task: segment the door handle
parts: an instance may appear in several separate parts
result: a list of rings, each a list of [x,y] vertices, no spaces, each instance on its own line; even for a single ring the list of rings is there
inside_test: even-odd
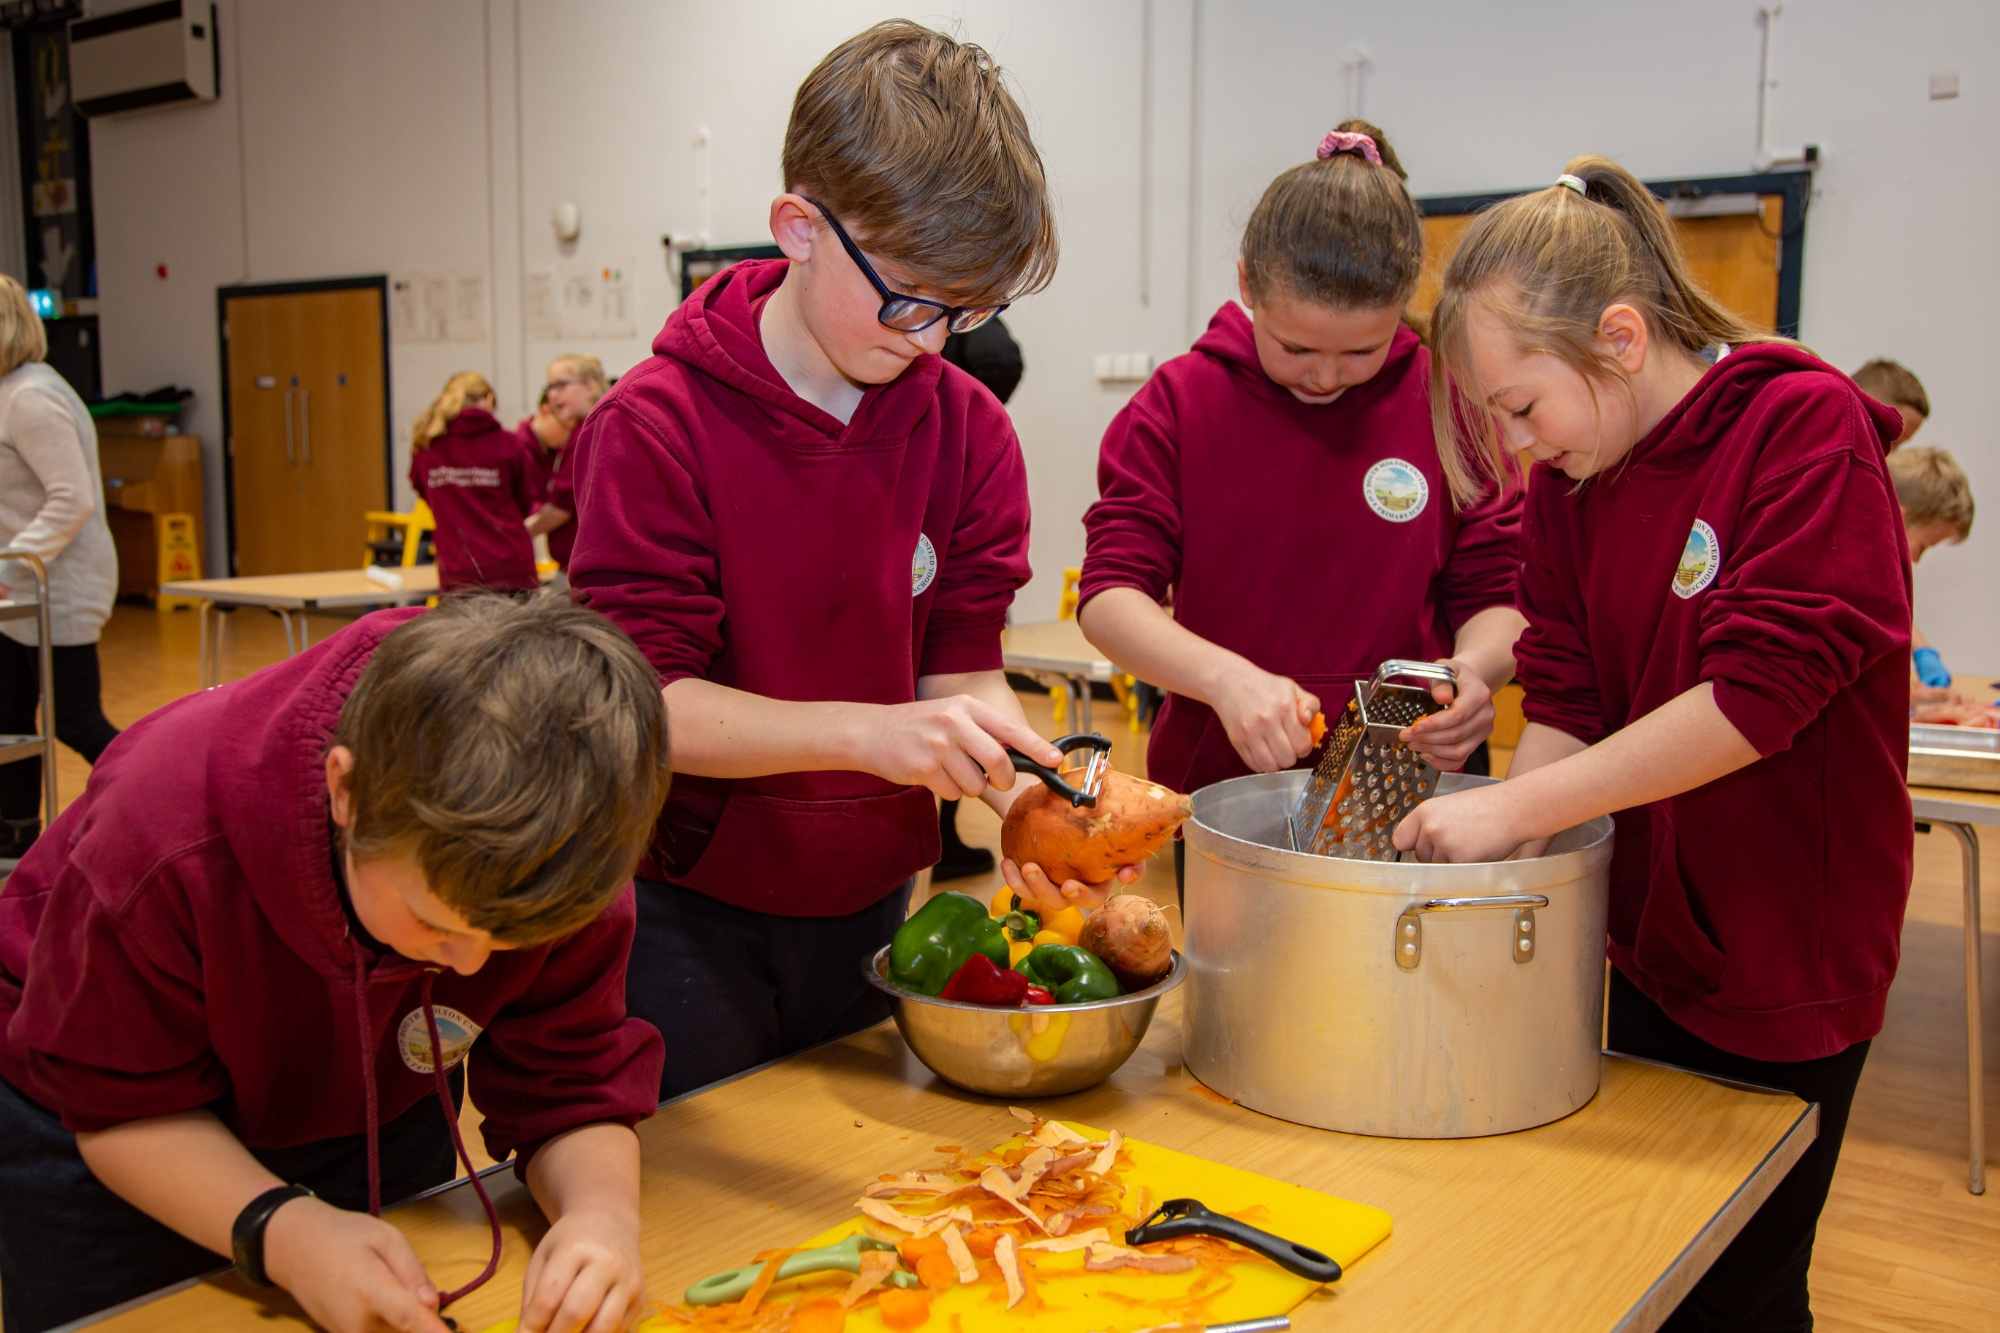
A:
[[[284,412],[286,449],[288,465],[295,462],[293,417],[292,412],[292,390],[288,388],[284,394]]]
[[[303,463],[309,467],[312,463],[310,441],[309,390],[302,387],[299,391],[300,397],[300,427],[303,459]]]

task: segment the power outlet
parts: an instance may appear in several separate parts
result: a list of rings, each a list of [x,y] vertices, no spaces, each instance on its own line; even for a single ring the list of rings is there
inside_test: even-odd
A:
[[[1143,382],[1148,379],[1154,367],[1154,358],[1149,352],[1128,353],[1098,353],[1094,360],[1095,377],[1102,384]]]
[[[1958,70],[1942,70],[1931,73],[1929,77],[1929,97],[1933,100],[1944,100],[1956,98],[1960,95],[1960,74]]]

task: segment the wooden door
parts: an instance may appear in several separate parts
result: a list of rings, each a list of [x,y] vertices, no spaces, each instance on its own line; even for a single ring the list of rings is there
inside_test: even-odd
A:
[[[1761,330],[1775,329],[1778,309],[1780,239],[1784,199],[1779,193],[1761,196],[1761,212],[1673,220],[1694,276],[1718,302]],[[1426,317],[1435,305],[1442,276],[1459,241],[1477,214],[1451,214],[1424,217],[1425,265],[1410,310]]]
[[[234,534],[233,567],[238,575],[306,572],[351,567],[359,562],[366,538],[364,512],[388,507],[382,289],[370,285],[299,291],[225,293],[223,305],[229,386],[231,495]]]

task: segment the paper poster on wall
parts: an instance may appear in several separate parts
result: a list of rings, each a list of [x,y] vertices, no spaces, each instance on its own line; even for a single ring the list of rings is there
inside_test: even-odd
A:
[[[422,335],[419,341],[442,342],[450,339],[451,322],[452,282],[449,277],[427,275],[420,278]]]
[[[600,279],[598,269],[593,268],[585,270],[572,270],[565,273],[561,280],[559,321],[560,337],[567,339],[591,339],[599,336],[598,312]]]
[[[390,339],[397,344],[422,341],[421,296],[417,279],[409,276],[391,277],[389,284]]]
[[[598,336],[607,339],[631,338],[635,330],[635,295],[632,277],[636,266],[629,260],[622,263],[605,266],[599,272],[600,302],[598,321]]]
[[[522,315],[524,336],[530,340],[555,340],[561,336],[556,275],[545,270],[525,273],[522,291]]]
[[[481,273],[460,273],[451,277],[451,302],[448,317],[449,340],[456,342],[481,342],[487,339],[487,305],[485,276]]]

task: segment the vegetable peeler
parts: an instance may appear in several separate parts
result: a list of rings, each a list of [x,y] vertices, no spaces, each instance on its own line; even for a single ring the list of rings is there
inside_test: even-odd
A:
[[[1340,1279],[1342,1267],[1326,1254],[1261,1230],[1230,1217],[1210,1211],[1197,1200],[1184,1198],[1165,1201],[1142,1223],[1126,1232],[1126,1245],[1136,1247],[1149,1243],[1196,1235],[1210,1235],[1236,1244],[1275,1262],[1288,1271],[1307,1280],[1324,1283]]]
[[[836,1244],[795,1253],[782,1262],[774,1280],[782,1281],[817,1272],[836,1271],[859,1273],[863,1251],[897,1252],[895,1245],[858,1233]],[[684,1300],[690,1306],[715,1306],[742,1298],[753,1286],[765,1265],[755,1263],[703,1279],[686,1290]],[[899,1269],[889,1274],[887,1283],[900,1288],[913,1288],[919,1284],[914,1274]]]
[[[1018,770],[1035,775],[1053,792],[1067,800],[1074,807],[1095,807],[1108,765],[1107,755],[1114,743],[1097,732],[1059,737],[1051,743],[1066,755],[1082,748],[1092,752],[1084,773],[1081,788],[1073,786],[1056,771],[1030,759],[1010,748],[1005,751],[1011,763]]]

